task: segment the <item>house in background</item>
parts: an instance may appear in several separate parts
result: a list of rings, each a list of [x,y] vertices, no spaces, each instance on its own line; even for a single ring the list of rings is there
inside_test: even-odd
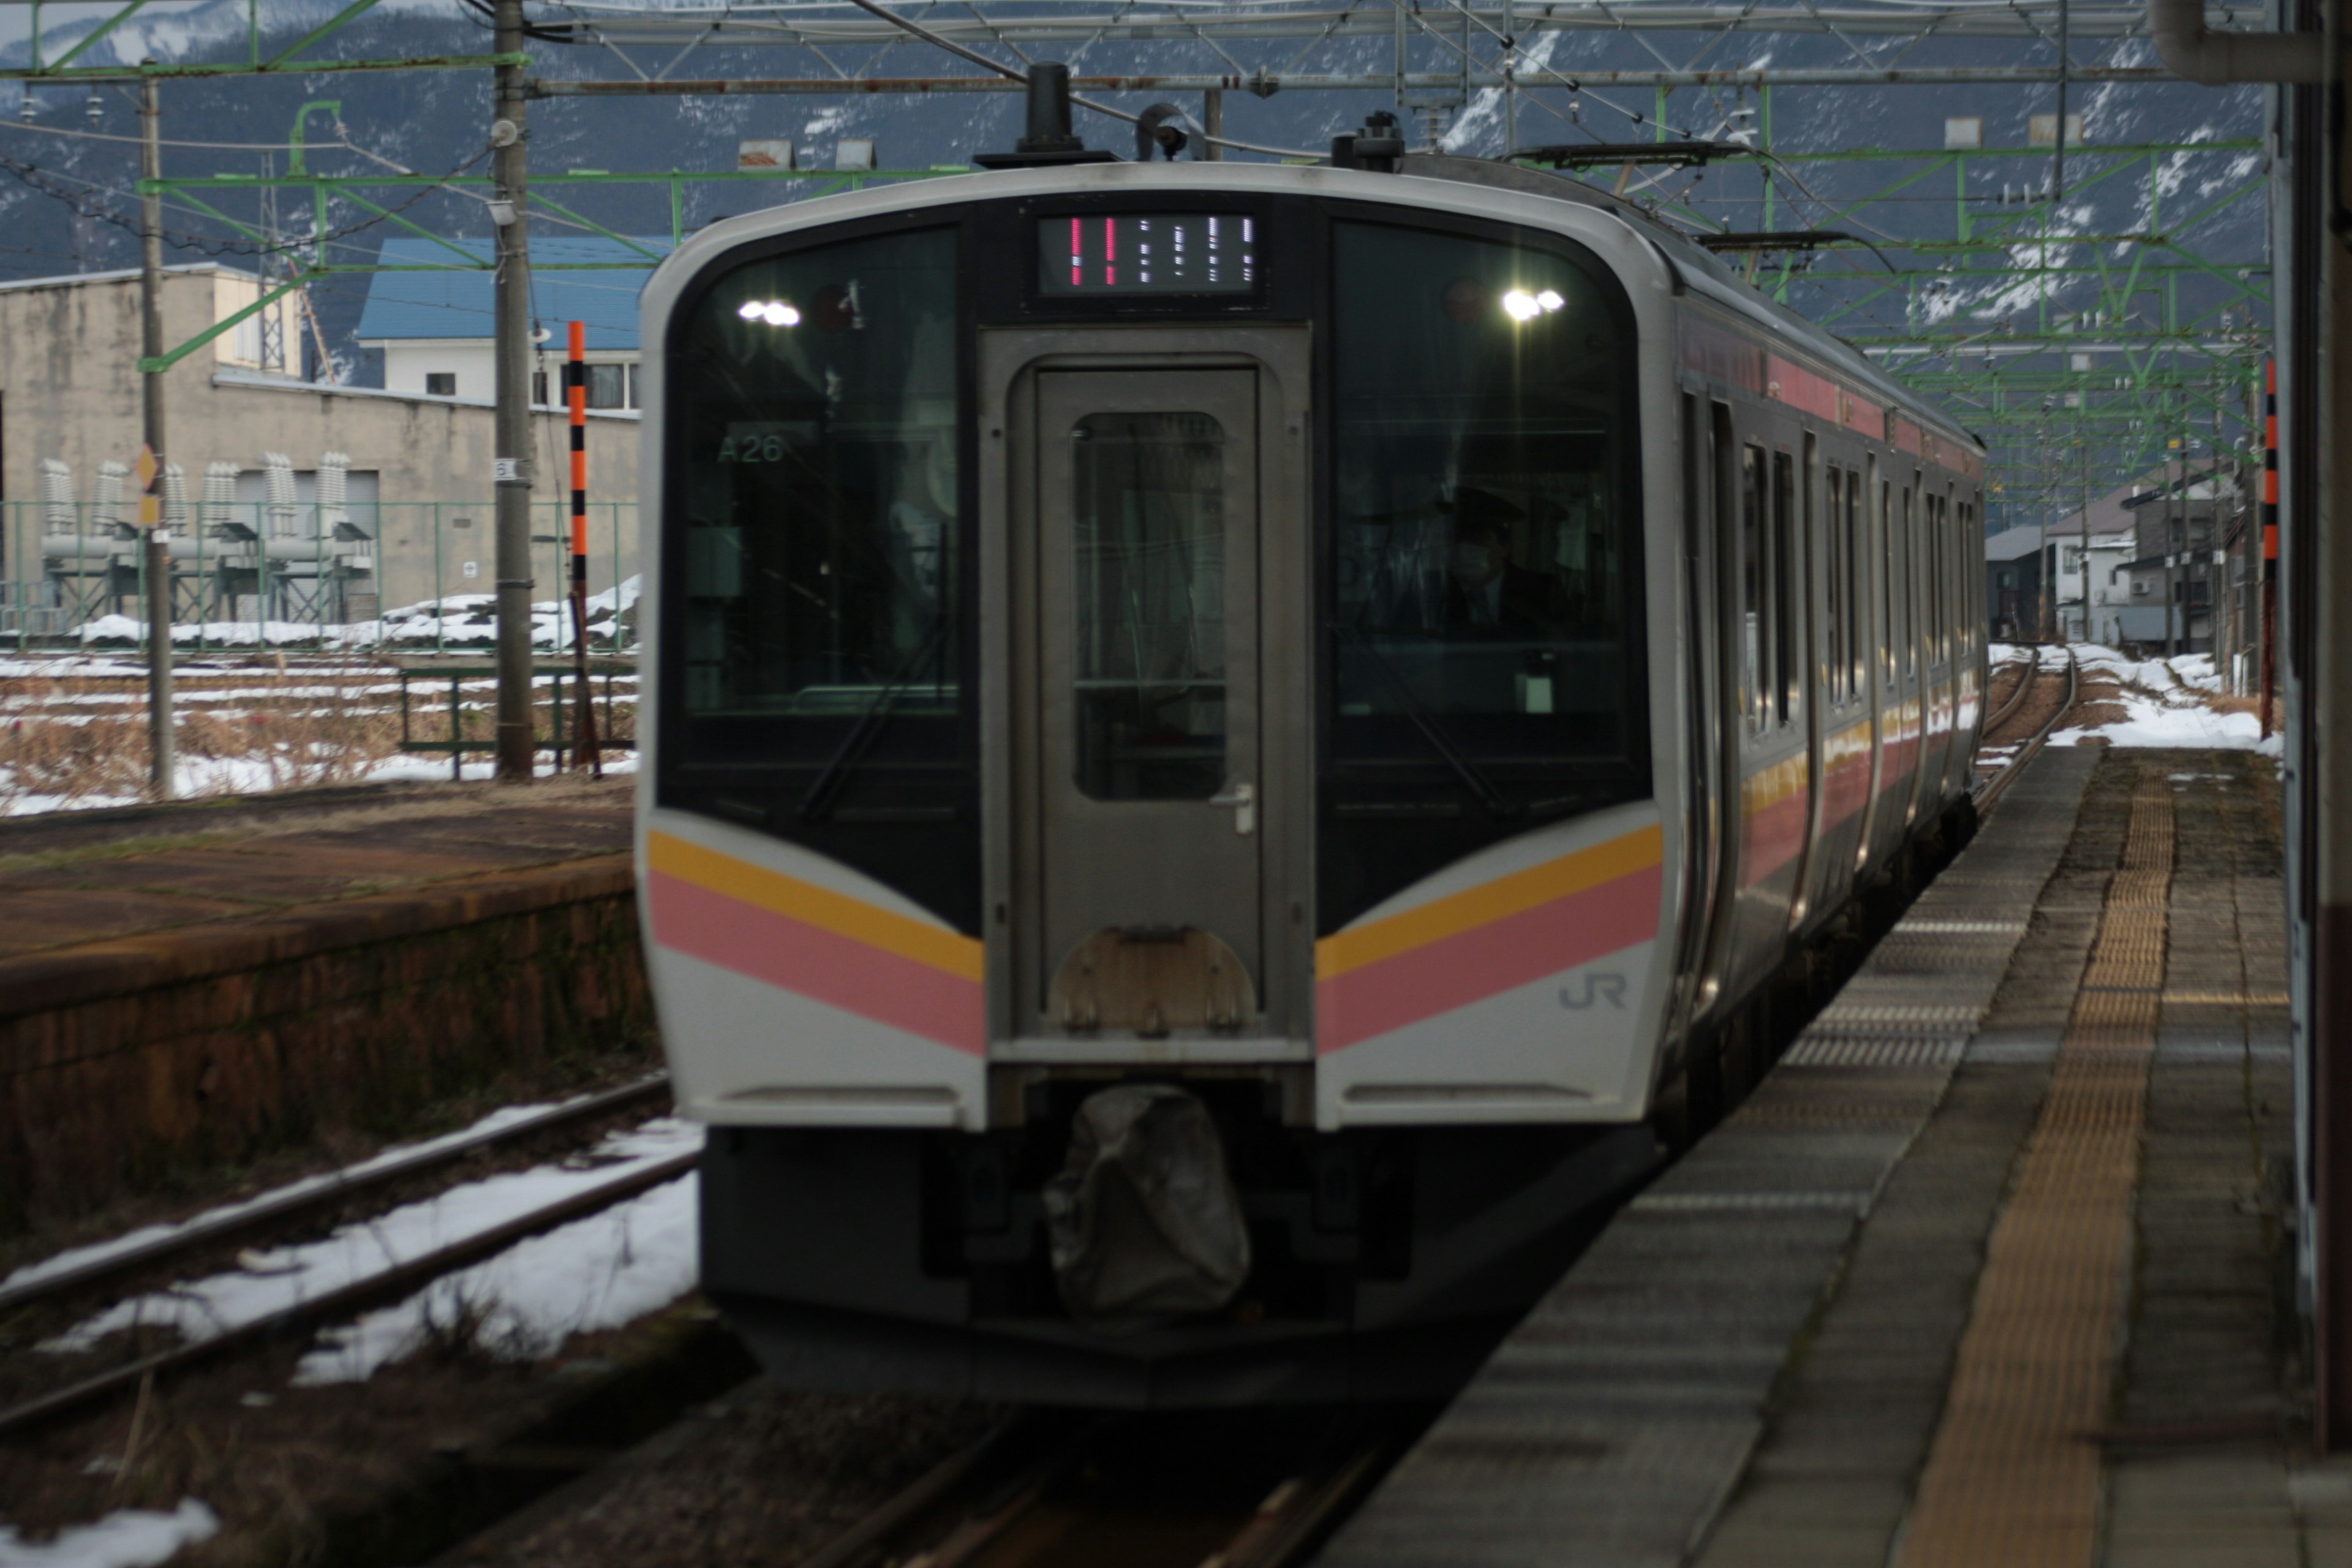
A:
[[[393,394],[488,404],[494,395],[494,278],[488,269],[466,266],[460,256],[490,257],[491,241],[397,237],[385,240],[378,265],[399,269],[374,273],[355,336],[362,347],[383,353],[383,389]],[[568,322],[577,320],[585,326],[589,407],[602,411],[639,408],[638,297],[667,240],[648,238],[632,245],[599,237],[535,237],[530,242],[533,313],[541,336],[534,365],[532,402],[541,406],[561,406]]]

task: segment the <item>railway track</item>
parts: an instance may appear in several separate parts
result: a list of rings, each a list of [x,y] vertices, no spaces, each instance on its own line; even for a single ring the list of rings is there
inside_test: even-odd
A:
[[[489,1258],[529,1237],[612,1206],[692,1172],[700,1156],[688,1153],[644,1164],[425,1253],[390,1262],[331,1290],[208,1335],[152,1352],[0,1409],[0,1439],[35,1431],[249,1347],[346,1318],[411,1294],[436,1278]],[[375,1161],[215,1213],[136,1246],[116,1248],[0,1289],[0,1314],[91,1295],[124,1280],[202,1257],[233,1241],[331,1214],[353,1198],[451,1168],[475,1155],[657,1105],[669,1094],[667,1076],[659,1075],[553,1107],[481,1131]]]
[[[1027,1413],[946,1461],[805,1563],[802,1568],[1274,1568],[1304,1562],[1435,1415],[1434,1406],[1397,1408],[1224,1412],[1083,1419]]]
[[[2065,647],[2063,668],[2053,663],[2045,668],[2038,647],[2032,652],[2032,663],[2000,708],[1989,718],[1979,734],[1979,767],[1983,766],[1982,752],[1989,744],[2000,745],[1990,739],[2015,719],[2033,689],[2045,679],[2064,681],[2063,696],[2046,720],[2020,742],[1978,782],[1971,795],[1979,816],[1991,812],[2006,790],[2075,706],[2080,693],[2080,665],[2073,647]]]

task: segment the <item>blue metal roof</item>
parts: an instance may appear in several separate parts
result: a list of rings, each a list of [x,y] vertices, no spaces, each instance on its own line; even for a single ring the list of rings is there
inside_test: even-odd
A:
[[[489,260],[494,251],[488,239],[386,238],[378,265],[428,269],[373,273],[355,336],[363,341],[437,338],[489,338],[495,319],[492,272],[466,267],[447,247]],[[530,243],[534,316],[560,350],[569,321],[586,323],[586,348],[593,350],[633,350],[638,347],[638,297],[655,265],[639,251],[606,237],[532,237]],[[635,263],[639,266],[609,270],[556,270],[565,264]],[[656,254],[667,254],[667,239],[646,239],[636,242]]]

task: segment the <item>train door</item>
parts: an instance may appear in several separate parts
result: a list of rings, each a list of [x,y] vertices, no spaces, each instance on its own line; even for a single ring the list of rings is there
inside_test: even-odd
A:
[[[1731,605],[1740,714],[1737,728],[1738,866],[1733,900],[1735,990],[1743,993],[1780,967],[1799,908],[1812,799],[1807,710],[1811,686],[1802,652],[1810,646],[1805,614],[1804,534],[1796,456],[1783,447],[1767,445],[1742,431],[1738,462],[1738,496]]]
[[[1739,673],[1730,659],[1738,637],[1723,619],[1723,606],[1737,604],[1738,525],[1739,448],[1730,405],[1685,395],[1683,399],[1688,439],[1686,540],[1690,665],[1687,784],[1691,797],[1687,894],[1691,900],[1683,953],[1692,976],[1687,1015],[1700,1018],[1713,1007],[1725,982],[1739,822],[1725,806],[1738,798],[1738,745],[1726,741],[1740,733]]]
[[[1239,354],[1150,353],[1158,336],[1076,332],[1004,335],[983,358],[983,378],[1003,400],[1004,421],[982,418],[992,441],[1001,434],[1007,507],[982,531],[1003,541],[1003,634],[1012,652],[996,777],[1010,785],[1011,831],[991,867],[992,984],[1011,1001],[1012,1056],[1042,1048],[1050,1059],[1224,1058],[1262,1055],[1269,1036],[1300,1045],[1307,1032],[1301,959],[1279,937],[1275,890],[1298,888],[1304,819],[1309,664],[1299,647],[1307,528],[1298,418],[1284,416],[1286,377]],[[1303,385],[1303,343],[1287,367]]]
[[[1953,705],[1948,542],[1945,497],[1933,491],[1923,482],[1918,498],[1918,542],[1923,560],[1918,580],[1922,609],[1922,665],[1923,747],[1919,811],[1929,817],[1941,809],[1951,754]]]

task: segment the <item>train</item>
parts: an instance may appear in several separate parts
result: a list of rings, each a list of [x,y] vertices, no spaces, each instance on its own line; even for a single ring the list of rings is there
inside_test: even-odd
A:
[[[781,1383],[1112,1408],[1418,1398],[1453,1387],[1665,1151],[1717,1118],[1767,1065],[1767,1022],[1861,920],[1973,830],[1969,776],[1986,681],[1982,445],[1965,429],[1634,202],[1527,163],[1412,153],[1379,116],[1318,163],[1119,160],[1079,144],[1048,95],[1019,147],[976,172],[840,194],[711,224],[664,261],[643,294],[645,569],[636,868],[648,974],[680,1113],[708,1124],[699,1235],[703,1289]]]

